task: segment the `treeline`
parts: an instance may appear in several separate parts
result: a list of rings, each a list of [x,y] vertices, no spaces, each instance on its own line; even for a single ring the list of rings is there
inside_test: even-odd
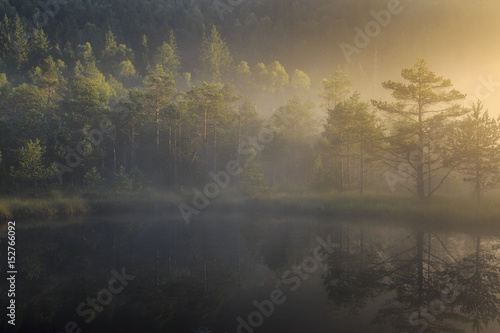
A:
[[[306,91],[311,84],[306,74],[298,70],[290,77],[278,60],[268,65],[257,64],[259,71],[252,75],[246,61],[233,66],[232,54],[214,26],[205,34],[200,44],[199,64],[195,75],[199,78],[194,86],[189,72],[180,73],[181,58],[174,33],[157,49],[143,54],[146,74],[141,76],[135,69],[134,52],[123,44],[118,44],[112,30],[107,31],[104,49],[99,56],[89,43],[61,49],[49,41],[43,30],[36,30],[32,36],[27,36],[19,15],[11,20],[6,15],[0,23],[0,32],[3,37],[2,60],[11,69],[0,75],[1,97],[1,122],[2,182],[4,190],[35,189],[59,184],[75,186],[86,185],[92,189],[103,183],[120,190],[140,189],[148,183],[171,189],[201,183],[206,177],[206,173],[231,159],[238,159],[238,145],[244,138],[255,134],[263,124],[257,113],[256,106],[248,97],[237,93],[234,85],[226,82],[232,77],[240,85],[264,94],[285,94],[285,90]],[[265,185],[260,166],[255,162],[247,168],[248,188],[254,188],[257,180]],[[148,50],[147,37],[143,37],[144,50]],[[299,99],[296,104],[302,109],[302,103]],[[306,103],[308,112],[313,107]]]
[[[210,171],[217,172],[230,160],[240,161],[243,172],[239,178],[239,187],[249,195],[264,193],[271,187],[286,186],[363,192],[367,187],[406,188],[422,199],[429,197],[442,186],[451,175],[460,172],[472,183],[477,197],[485,190],[496,186],[499,159],[498,146],[499,131],[497,121],[489,117],[479,102],[466,109],[459,104],[466,96],[453,89],[451,82],[433,73],[422,59],[401,73],[405,83],[389,81],[381,84],[394,96],[395,102],[378,101],[364,102],[345,71],[339,69],[319,83],[321,101],[315,105],[312,100],[311,78],[298,68],[290,75],[278,61],[256,64],[252,69],[246,61],[235,62],[228,46],[215,27],[203,32],[196,66],[192,72],[183,72],[183,59],[175,33],[171,31],[164,42],[156,49],[150,50],[147,36],[143,36],[141,54],[119,43],[111,29],[107,31],[102,52],[97,53],[89,42],[72,47],[69,43],[63,49],[49,40],[43,29],[36,29],[32,35],[26,34],[21,17],[5,17],[0,21],[1,61],[7,68],[0,76],[0,172],[3,192],[31,189],[35,191],[56,186],[87,187],[93,194],[100,185],[119,191],[139,190],[152,185],[167,189],[177,189],[204,184]],[[269,117],[261,118],[254,100],[264,98],[280,104]],[[271,130],[274,136],[263,145],[255,141],[255,136],[264,128]],[[250,143],[246,153],[255,158],[242,157],[242,143]],[[142,66],[145,74],[135,68]]]
[[[145,66],[140,57],[144,35],[147,35],[149,48],[153,51],[163,43],[171,30],[175,31],[183,58],[181,72],[189,72],[197,65],[198,57],[197,46],[203,35],[203,26],[217,25],[218,29],[225,37],[233,53],[236,63],[244,59],[253,66],[259,62],[268,64],[278,58],[286,68],[300,68],[309,73],[314,80],[322,80],[324,69],[330,71],[347,62],[338,45],[342,42],[352,44],[355,35],[354,26],[364,30],[364,25],[373,20],[372,10],[377,12],[387,8],[388,0],[352,1],[348,0],[244,1],[211,0],[205,1],[177,0],[162,1],[118,0],[87,1],[79,0],[48,0],[35,1],[0,0],[0,20],[5,15],[12,19],[19,14],[29,34],[37,28],[43,28],[52,41],[63,49],[68,42],[74,46],[90,42],[97,55],[105,48],[105,34],[110,28],[119,38],[119,42],[134,50],[136,56],[135,65],[140,74],[144,75]],[[500,8],[496,0],[481,0],[479,5],[458,0],[443,2],[430,1],[400,2],[403,10],[363,52],[352,57],[353,61],[349,66],[350,72],[356,72],[355,82],[359,84],[378,84],[377,77],[388,71],[393,73],[393,67],[399,68],[414,59],[414,55],[431,56],[431,54],[422,54],[422,50],[430,50],[447,64],[468,58],[477,64],[479,58],[493,61],[490,42],[498,33],[499,26],[495,15]],[[221,20],[219,8],[225,8]]]

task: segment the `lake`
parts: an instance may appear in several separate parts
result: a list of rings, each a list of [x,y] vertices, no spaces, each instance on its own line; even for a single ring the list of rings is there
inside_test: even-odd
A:
[[[16,327],[3,322],[3,330],[11,332],[246,332],[445,332],[461,329],[470,333],[482,329],[487,332],[499,332],[500,287],[499,238],[487,233],[470,234],[448,230],[412,230],[396,224],[370,220],[350,221],[301,216],[252,218],[236,213],[206,212],[187,226],[180,217],[164,214],[85,217],[81,218],[16,221],[17,278],[16,283]],[[6,245],[2,238],[1,257],[5,259]],[[2,284],[2,296],[7,294],[7,284]]]

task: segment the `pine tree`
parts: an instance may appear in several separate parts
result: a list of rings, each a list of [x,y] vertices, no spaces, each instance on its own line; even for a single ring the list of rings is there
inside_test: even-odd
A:
[[[215,26],[212,26],[211,32],[209,36],[204,35],[202,41],[199,60],[201,73],[212,82],[220,82],[221,78],[229,68],[232,62],[232,57],[228,48],[224,40],[220,36]]]
[[[351,80],[347,74],[339,68],[331,75],[329,79],[322,79],[323,93],[321,96],[326,102],[325,106],[328,109],[334,108],[336,104],[343,101],[352,91],[352,84]]]
[[[393,134],[389,139],[391,146],[389,150],[390,156],[387,161],[396,169],[402,160],[409,164],[412,171],[407,175],[415,180],[415,189],[408,189],[421,199],[429,197],[441,186],[451,170],[443,168],[443,154],[440,152],[445,135],[451,121],[455,120],[465,112],[455,103],[466,96],[452,88],[451,81],[435,74],[427,66],[427,62],[423,59],[418,59],[415,65],[411,68],[403,69],[401,75],[409,84],[391,81],[382,82],[383,87],[390,91],[396,102],[392,103],[380,101],[372,101],[373,105],[390,116],[393,128]]]
[[[51,55],[49,57],[44,60],[42,64],[34,69],[33,76],[35,82],[39,88],[43,90],[46,94],[48,98],[48,102],[51,104],[56,100],[58,100],[62,97],[57,93],[64,88],[66,82],[61,71],[65,68],[65,64],[60,60],[54,61]]]
[[[11,53],[12,49],[12,44],[10,38],[10,21],[6,14],[5,14],[2,21],[0,21],[0,58],[2,58]]]
[[[481,199],[483,192],[494,187],[499,184],[500,160],[500,124],[494,119],[489,116],[488,110],[483,112],[482,102],[478,102],[473,104],[471,112],[455,127],[451,133],[450,147],[448,149],[447,162],[451,165],[455,166],[456,170],[468,177],[464,180],[472,182],[475,195],[478,201]]]
[[[19,160],[19,168],[13,170],[13,175],[21,181],[26,187],[33,186],[36,192],[40,183],[48,179],[53,175],[49,167],[44,164],[44,158],[46,147],[42,145],[38,139],[32,140],[18,150]]]
[[[174,87],[175,83],[173,77],[166,73],[162,65],[157,65],[154,70],[147,74],[145,82],[146,89],[145,99],[145,103],[154,114],[154,117],[156,125],[156,144],[158,148],[160,144],[160,127],[161,117],[160,112],[164,110],[172,103],[174,95],[176,91]]]
[[[174,78],[178,76],[178,72],[180,67],[180,58],[177,43],[173,31],[170,31],[170,37],[169,42],[164,42],[158,49],[156,53],[155,60],[155,65],[162,65],[167,74],[172,75]]]
[[[10,41],[12,46],[12,50],[17,64],[18,71],[24,63],[28,60],[29,47],[28,38],[24,30],[24,27],[21,18],[17,15],[16,15],[12,24],[10,36]]]
[[[48,38],[42,29],[35,29],[32,36],[30,40],[29,47],[30,50],[29,55],[29,61],[31,67],[38,65],[41,60],[46,58],[49,53],[51,49],[50,42]]]

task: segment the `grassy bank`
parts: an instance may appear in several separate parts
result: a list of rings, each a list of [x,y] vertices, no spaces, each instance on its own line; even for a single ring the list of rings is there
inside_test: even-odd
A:
[[[85,194],[65,194],[56,191],[35,197],[12,197],[0,198],[0,220],[31,217],[79,216],[92,214],[111,213],[125,213],[139,210],[142,211],[152,211],[168,209],[173,209],[180,200],[179,197],[171,193],[159,193],[155,191],[144,191],[140,193],[112,194],[96,196]]]
[[[63,216],[67,216],[84,215],[89,213],[89,207],[87,202],[81,197],[52,197],[30,198],[10,197],[12,198],[0,198],[0,219],[11,219],[25,217],[40,217]]]
[[[409,224],[418,227],[424,227],[475,226],[479,225],[484,226],[500,227],[500,207],[498,203],[500,199],[492,197],[483,201],[479,204],[473,199],[465,197],[434,197],[428,200],[419,200],[412,196],[405,196],[382,193],[369,193],[364,195],[354,194],[322,193],[296,193],[274,193],[261,198],[256,198],[248,200],[236,199],[229,199],[213,203],[217,210],[230,210],[237,206],[248,215],[256,215],[265,214],[278,216],[304,216],[311,215],[327,219],[372,220]]]
[[[270,193],[260,198],[247,198],[235,193],[225,193],[220,197],[211,201],[206,210],[215,213],[239,212],[249,216],[312,216],[330,219],[347,219],[352,220],[373,219],[391,222],[401,222],[417,226],[438,226],[477,225],[500,226],[500,209],[495,198],[483,202],[479,205],[473,200],[466,198],[436,197],[425,201],[419,201],[413,197],[381,193],[355,194],[321,193],[290,191],[291,192]],[[177,207],[180,201],[192,206],[193,192],[187,192],[182,195],[171,193],[162,193],[149,190],[138,193],[122,194],[109,194],[105,196],[88,196],[63,194],[55,192],[36,198],[0,198],[0,219],[7,219],[30,217],[73,216],[92,214],[140,212],[168,212],[180,215]],[[195,218],[204,218],[202,213]]]

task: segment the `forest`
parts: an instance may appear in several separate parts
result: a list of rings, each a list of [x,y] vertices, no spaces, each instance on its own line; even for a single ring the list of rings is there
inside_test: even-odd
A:
[[[396,61],[393,48],[382,46],[399,33],[429,48],[438,44],[440,31],[422,40],[434,23],[424,19],[430,11],[435,15],[446,10],[466,19],[477,11],[457,0],[445,6],[438,1],[419,4],[397,3],[420,19],[420,29],[411,29],[412,21],[396,29],[392,22],[377,40],[377,48],[370,47],[346,62],[337,43],[324,40],[352,41],[352,32],[340,28],[367,22],[374,17],[366,7],[382,10],[388,5],[381,1],[313,1],[313,6],[304,1],[249,1],[221,7],[221,2],[171,1],[51,1],[45,2],[1,0],[0,5],[0,185],[3,195],[41,196],[58,191],[72,191],[92,196],[141,192],[149,188],[180,193],[213,195],[206,185],[215,180],[224,189],[228,184],[241,195],[252,198],[279,191],[313,191],[337,193],[393,192],[413,195],[424,200],[436,193],[467,193],[480,200],[488,190],[498,187],[500,159],[500,123],[479,98],[464,94],[421,55],[402,50]],[[452,20],[445,16],[441,23],[458,35]],[[226,165],[237,171],[221,184]],[[494,8],[496,3],[486,0],[481,11]],[[481,29],[480,23],[467,27],[471,33]],[[444,73],[450,72],[431,56]],[[453,53],[460,50],[460,45],[453,45]],[[342,16],[334,15],[341,8]]]
[[[498,223],[500,216],[500,44],[499,0],[103,0],[0,0],[0,241],[8,283],[0,286],[0,306],[8,310],[9,322],[0,322],[0,332],[110,332],[121,328],[134,332],[379,332],[498,332],[500,328],[500,247]]]

